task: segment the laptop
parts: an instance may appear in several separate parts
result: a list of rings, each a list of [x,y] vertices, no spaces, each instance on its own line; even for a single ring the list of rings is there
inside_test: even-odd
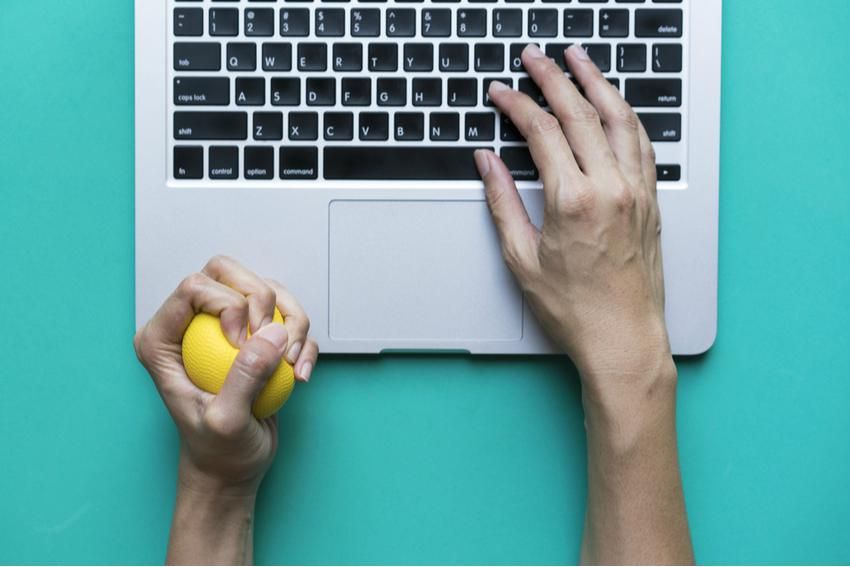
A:
[[[716,335],[721,33],[721,0],[135,0],[136,123],[136,319],[141,325],[180,281],[218,253],[234,257],[258,273],[285,282],[310,315],[314,334],[323,352],[449,351],[498,354],[543,354],[557,351],[539,328],[503,260],[471,154],[479,147],[493,148],[507,162],[534,223],[542,222],[542,188],[522,138],[485,96],[490,81],[502,81],[546,104],[521,67],[520,50],[533,41],[563,66],[563,49],[578,42],[635,108],[652,139],[657,153],[669,330],[674,354],[698,354],[709,349]]]

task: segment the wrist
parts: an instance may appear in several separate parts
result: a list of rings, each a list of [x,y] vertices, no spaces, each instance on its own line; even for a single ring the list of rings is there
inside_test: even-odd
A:
[[[241,480],[231,480],[224,476],[208,472],[195,465],[191,458],[183,451],[181,451],[178,472],[178,490],[192,495],[196,498],[213,501],[220,500],[249,502],[253,505],[262,480],[262,476]]]

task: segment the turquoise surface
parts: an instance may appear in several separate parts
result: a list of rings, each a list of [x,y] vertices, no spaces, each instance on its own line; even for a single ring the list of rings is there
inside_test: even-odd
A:
[[[0,563],[157,563],[163,558],[175,485],[176,434],[154,390],[133,356],[133,25],[131,0],[5,2],[0,13],[0,300],[2,355],[0,394]],[[719,339],[708,356],[680,361],[679,427],[682,467],[697,558],[704,563],[850,563],[850,118],[850,2],[836,0],[726,0],[725,19]],[[260,496],[256,542],[257,560],[272,563],[557,563],[577,560],[583,516],[586,480],[581,407],[575,375],[565,360],[551,359],[386,356],[323,358],[312,384],[298,389],[281,418],[288,435]]]

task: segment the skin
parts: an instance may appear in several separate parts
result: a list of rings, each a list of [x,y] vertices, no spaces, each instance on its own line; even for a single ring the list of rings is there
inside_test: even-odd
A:
[[[562,71],[533,45],[522,54],[525,69],[542,90],[553,112],[546,112],[525,95],[493,81],[488,95],[525,136],[542,177],[545,206],[542,228],[532,225],[506,166],[492,151],[476,151],[475,160],[486,186],[486,197],[501,240],[503,255],[543,327],[571,358],[580,373],[588,443],[588,498],[581,561],[594,564],[690,564],[694,562],[679,471],[675,425],[677,375],[664,321],[664,293],[653,147],[634,112],[579,48],[570,48],[565,54],[568,68],[584,90],[584,99]],[[258,487],[274,456],[277,444],[277,418],[258,421],[250,414],[251,403],[285,352],[301,381],[308,380],[317,360],[317,345],[308,337],[309,321],[292,296],[281,285],[256,276],[229,258],[214,258],[201,273],[187,278],[135,338],[136,353],[151,375],[181,434],[178,490],[167,560],[179,564],[251,564],[254,504]],[[195,388],[185,375],[180,355],[181,339],[190,319],[201,310],[220,316],[227,338],[242,349],[220,393],[214,397]],[[286,327],[270,323],[275,303],[286,317]],[[248,323],[254,335],[246,341]]]

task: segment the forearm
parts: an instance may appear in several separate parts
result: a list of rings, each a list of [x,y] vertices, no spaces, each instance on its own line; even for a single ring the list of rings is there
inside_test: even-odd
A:
[[[656,364],[646,366],[642,375],[596,376],[584,382],[583,401],[585,406],[588,448],[588,496],[585,531],[582,548],[582,562],[596,564],[670,564],[690,564],[694,562],[679,470],[675,424],[676,388],[677,376],[671,357],[666,355]],[[625,380],[629,388],[596,388],[591,384],[622,385]]]
[[[253,563],[253,532],[255,492],[240,489],[234,490],[212,486],[199,487],[194,481],[193,475],[182,464],[166,561],[168,565],[203,564],[247,565]]]

